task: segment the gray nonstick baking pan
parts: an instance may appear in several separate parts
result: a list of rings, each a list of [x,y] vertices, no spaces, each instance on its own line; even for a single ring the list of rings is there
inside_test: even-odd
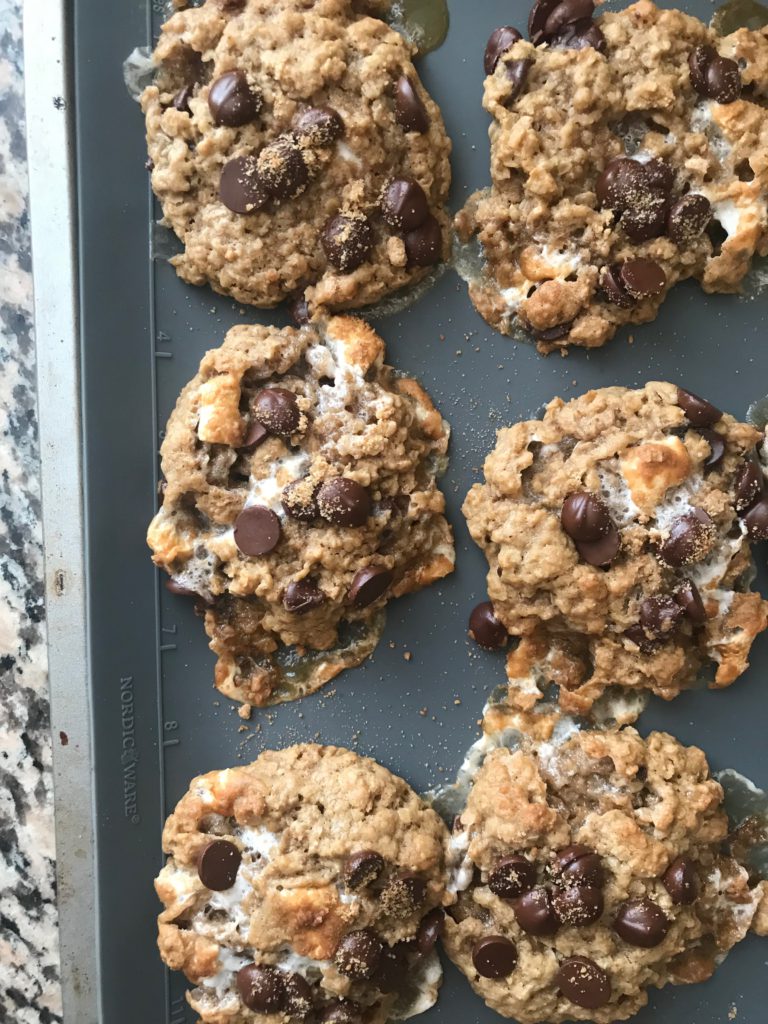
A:
[[[467,613],[484,595],[485,562],[469,540],[459,507],[501,425],[533,414],[554,395],[572,396],[589,388],[670,378],[739,416],[768,390],[767,297],[705,297],[694,284],[678,287],[654,323],[621,334],[603,350],[543,358],[531,347],[494,334],[472,310],[463,282],[449,269],[412,308],[376,322],[387,342],[389,362],[421,379],[453,426],[450,465],[444,483],[458,547],[457,572],[441,585],[391,604],[383,640],[371,662],[338,678],[327,690],[298,703],[258,712],[246,723],[212,687],[213,657],[190,604],[166,592],[150,561],[143,535],[157,502],[158,452],[163,426],[182,385],[193,375],[201,357],[235,322],[285,322],[283,312],[257,312],[181,283],[165,260],[172,247],[151,197],[146,173],[142,117],[123,84],[122,61],[135,46],[150,44],[165,14],[164,4],[147,0],[26,0],[26,33],[48,589],[65,1016],[69,1024],[181,1024],[194,1018],[183,1002],[184,980],[167,972],[156,955],[154,876],[162,864],[161,824],[194,774],[254,758],[262,748],[318,739],[370,754],[423,790],[450,779],[475,736],[486,696],[503,680],[503,656],[481,651],[465,638]],[[442,109],[454,146],[453,208],[488,179],[487,119],[481,107],[483,47],[492,28],[504,23],[524,27],[529,5],[521,0],[449,0],[451,27],[444,45],[420,61],[424,81]],[[726,692],[690,691],[670,705],[654,699],[640,722],[642,731],[661,727],[706,750],[715,770],[730,765],[766,788],[765,725],[768,709],[768,635],[756,642],[750,671]],[[733,951],[709,983],[655,993],[637,1021],[683,1024],[760,1024],[766,1020],[765,946],[750,938]],[[442,998],[423,1023],[472,1024],[495,1019],[448,964]],[[704,0],[685,0],[685,8],[708,20],[715,9]],[[761,565],[758,585],[768,595],[768,576]]]

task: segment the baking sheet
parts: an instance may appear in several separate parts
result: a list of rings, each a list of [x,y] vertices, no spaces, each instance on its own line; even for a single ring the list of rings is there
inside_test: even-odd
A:
[[[87,688],[92,714],[96,865],[93,889],[61,893],[65,932],[77,931],[78,915],[96,921],[97,949],[81,948],[76,962],[65,962],[70,1022],[182,1024],[195,1018],[183,1000],[184,980],[163,968],[155,950],[156,901],[151,882],[163,860],[159,841],[162,822],[194,774],[251,759],[266,747],[313,739],[342,744],[375,757],[423,791],[452,777],[473,739],[485,697],[504,679],[502,655],[483,652],[464,639],[467,613],[484,595],[485,561],[469,540],[459,507],[501,425],[533,414],[554,395],[572,396],[592,387],[670,378],[738,415],[768,390],[767,298],[705,297],[694,284],[679,286],[654,323],[621,334],[602,351],[541,358],[533,348],[496,335],[473,312],[463,282],[450,271],[410,310],[376,322],[388,345],[388,360],[421,380],[453,427],[450,468],[443,482],[457,542],[457,572],[444,583],[390,605],[384,637],[373,659],[302,702],[255,712],[249,724],[212,687],[213,658],[190,604],[165,592],[150,562],[143,535],[156,506],[157,452],[166,419],[182,386],[193,375],[203,352],[237,322],[285,323],[282,312],[244,309],[211,292],[185,286],[165,261],[171,240],[152,224],[158,215],[144,170],[143,118],[123,86],[121,63],[134,46],[150,43],[163,19],[164,4],[147,0],[124,0],[107,8],[94,0],[74,0],[67,47],[72,73],[80,292],[80,346],[88,654]],[[440,104],[454,145],[453,209],[488,179],[487,118],[481,108],[483,46],[498,24],[525,22],[529,6],[516,0],[449,0],[451,26],[445,45],[419,62],[425,85]],[[714,769],[733,766],[765,788],[768,784],[764,737],[768,640],[758,639],[749,672],[728,692],[689,691],[670,706],[653,699],[640,729],[663,728],[706,749]],[[750,938],[731,954],[710,983],[654,994],[639,1023],[722,1024],[736,1011],[739,1024],[764,1021],[766,946]],[[498,1018],[473,995],[462,977],[448,963],[442,999],[423,1022],[489,1022]],[[65,828],[68,809],[57,796],[61,857],[73,861],[75,841]],[[76,409],[45,427],[78,445]],[[77,511],[48,502],[46,528]],[[77,979],[80,972],[97,980],[85,1006]],[[690,0],[684,8],[707,19],[714,8],[701,0]],[[55,676],[54,693],[81,683]],[[54,702],[54,734],[67,727]],[[57,638],[54,665],[68,637]],[[759,584],[768,594],[768,576],[761,570]]]

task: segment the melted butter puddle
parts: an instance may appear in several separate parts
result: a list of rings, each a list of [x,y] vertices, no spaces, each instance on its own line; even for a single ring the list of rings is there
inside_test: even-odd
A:
[[[768,8],[754,0],[729,0],[716,10],[711,20],[711,27],[720,35],[727,35],[741,28],[756,30],[768,24]]]
[[[391,7],[390,24],[416,46],[420,56],[437,49],[444,41],[448,32],[449,18],[446,0],[395,0]]]

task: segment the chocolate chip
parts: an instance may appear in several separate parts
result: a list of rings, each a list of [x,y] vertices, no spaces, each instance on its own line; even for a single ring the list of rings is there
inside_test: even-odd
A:
[[[317,506],[322,517],[337,526],[358,527],[364,525],[371,511],[371,502],[367,489],[353,480],[343,477],[337,477],[326,481],[321,485],[317,493]]]
[[[359,608],[367,607],[372,604],[384,594],[394,579],[392,571],[380,566],[369,566],[358,571],[355,575],[347,595],[348,599]]]
[[[283,594],[283,605],[286,610],[294,614],[303,615],[320,607],[326,602],[326,597],[323,591],[309,580],[291,581]]]
[[[650,637],[639,623],[627,628],[624,632],[624,636],[641,649],[641,652],[645,654],[652,654],[657,650],[660,645],[658,639]]]
[[[268,432],[264,425],[254,418],[249,423],[243,442],[238,447],[238,451],[252,452],[264,442],[268,436]]]
[[[177,111],[190,114],[191,110],[189,105],[189,101],[193,94],[194,85],[185,85],[176,93],[172,101],[172,105]]]
[[[397,991],[403,987],[407,974],[407,965],[405,952],[395,948],[391,949],[386,947],[383,950],[381,959],[373,980],[374,985],[383,993],[387,994]]]
[[[252,415],[272,434],[287,437],[296,432],[300,424],[301,414],[298,407],[296,395],[287,389],[277,387],[261,389],[254,396],[251,403]]]
[[[697,587],[691,580],[686,578],[682,580],[672,596],[680,606],[687,617],[695,624],[703,624],[707,618],[706,610]]]
[[[553,35],[549,41],[550,47],[574,50],[580,50],[588,48],[592,48],[601,53],[605,53],[607,48],[605,37],[600,28],[590,19],[583,19],[567,25],[557,33]]]
[[[435,946],[442,931],[445,919],[445,913],[440,907],[436,907],[427,914],[422,920],[416,933],[416,945],[418,953],[422,956],[426,956]]]
[[[634,298],[640,300],[661,294],[666,286],[666,274],[659,264],[651,260],[639,258],[626,261],[622,263],[619,273],[621,281],[629,294]]]
[[[245,1006],[258,1013],[278,1013],[284,1008],[286,996],[285,987],[282,973],[277,968],[266,965],[249,964],[239,970],[236,976],[236,985],[241,999]]]
[[[545,28],[548,18],[559,5],[561,0],[536,0],[531,9],[528,20],[528,31],[529,37],[534,44],[537,45],[545,40]]]
[[[707,471],[717,468],[722,462],[725,452],[725,441],[724,436],[713,430],[708,428],[699,428],[697,432],[706,440],[710,447],[710,453],[705,459],[703,465],[704,470]]]
[[[627,291],[622,282],[620,274],[621,264],[614,264],[603,268],[600,279],[600,285],[606,299],[613,304],[623,308],[630,308],[637,302]]]
[[[517,949],[514,943],[505,937],[498,935],[484,937],[475,943],[472,954],[473,964],[478,974],[482,977],[496,979],[505,977],[512,973],[517,965],[518,959]]]
[[[208,96],[209,107],[215,124],[219,126],[238,127],[253,121],[261,109],[261,96],[252,90],[245,75],[241,70],[227,72],[212,82]]]
[[[612,525],[607,534],[596,541],[589,541],[575,542],[576,548],[581,558],[589,564],[599,568],[609,565],[619,551],[621,541],[618,530]]]
[[[484,70],[486,75],[492,75],[501,56],[523,37],[518,30],[511,26],[503,26],[494,30],[488,40],[484,55]]]
[[[383,950],[382,943],[370,928],[351,932],[344,936],[337,947],[334,957],[335,964],[340,973],[357,980],[366,980],[372,978],[380,963]]]
[[[568,336],[573,325],[573,320],[552,326],[554,327],[534,331],[534,338],[540,342],[553,342],[564,338]]]
[[[682,388],[677,387],[676,403],[683,411],[690,425],[694,427],[702,427],[711,426],[723,417],[722,411],[709,402]]]
[[[257,211],[265,205],[269,198],[268,192],[263,186],[258,175],[256,157],[252,154],[234,158],[223,166],[219,183],[219,196],[223,204],[235,214],[249,214]]]
[[[289,974],[285,982],[285,1009],[289,1015],[303,1020],[309,1016],[313,1007],[312,988],[303,976],[297,973]]]
[[[199,596],[196,591],[177,582],[175,579],[170,578],[165,580],[165,587],[167,591],[176,596],[198,598]]]
[[[506,645],[508,638],[507,630],[496,616],[491,602],[482,602],[476,606],[470,614],[469,623],[469,634],[479,645],[491,649],[499,649]]]
[[[557,973],[556,981],[560,991],[566,998],[576,1005],[586,1009],[596,1009],[608,1003],[611,997],[611,983],[607,973],[592,960],[582,956],[573,956],[562,962]]]
[[[688,61],[692,86],[696,92],[703,96],[708,96],[706,73],[708,66],[717,55],[716,49],[708,45],[699,45],[689,54]]]
[[[283,490],[281,498],[282,507],[288,516],[302,522],[311,522],[319,516],[319,511],[316,499],[319,486],[314,484],[309,477],[289,483]]]
[[[673,567],[678,567],[692,563],[705,557],[711,548],[715,535],[715,525],[707,513],[699,508],[694,508],[689,512],[684,514],[673,522],[668,535],[659,549],[659,556],[667,564]]]
[[[443,243],[442,229],[438,220],[432,214],[428,214],[424,222],[418,227],[406,233],[404,239],[407,261],[409,267],[417,266],[421,267],[432,266],[438,263],[442,259]]]
[[[673,632],[684,613],[679,603],[671,596],[662,594],[645,599],[640,606],[640,625],[651,638],[660,639],[666,639]]]
[[[554,911],[561,923],[568,926],[582,926],[592,923],[601,917],[604,907],[603,895],[601,889],[589,886],[569,885],[561,889],[557,889],[552,896],[552,903]]]
[[[236,881],[238,869],[241,862],[241,852],[231,841],[221,839],[210,842],[201,849],[197,856],[197,869],[201,882],[209,889],[215,891],[223,891],[232,887]]]
[[[155,166],[154,160],[150,157],[148,157],[144,165],[146,171],[150,173],[154,172]]]
[[[564,530],[573,541],[596,541],[608,533],[612,524],[608,507],[601,497],[589,492],[580,491],[569,494],[563,502],[560,519]]]
[[[511,61],[506,64],[506,78],[509,83],[510,87],[509,91],[504,101],[504,106],[509,106],[522,92],[525,86],[529,72],[534,63],[533,59],[527,58],[520,59]]]
[[[655,238],[663,234],[666,227],[669,204],[669,199],[664,193],[653,191],[647,191],[639,195],[635,204],[626,210],[621,217],[620,224],[631,241],[640,242]]]
[[[708,64],[705,73],[707,96],[722,104],[729,104],[735,101],[741,94],[741,78],[738,64],[733,60],[717,55]]]
[[[762,493],[764,484],[762,471],[753,458],[740,466],[735,479],[735,507],[738,513],[743,513],[753,506]]]
[[[385,914],[395,918],[405,918],[410,916],[421,906],[426,896],[426,884],[422,878],[413,874],[404,874],[390,880],[379,896],[380,902]]]
[[[310,322],[311,316],[308,301],[304,292],[300,292],[293,297],[290,301],[288,307],[293,322],[298,326],[304,326]]]
[[[429,213],[428,201],[425,193],[419,183],[410,178],[394,179],[385,189],[382,197],[381,208],[383,218],[389,227],[397,231],[411,231],[423,224]]]
[[[704,195],[688,193],[672,204],[667,217],[667,234],[679,247],[684,248],[690,246],[704,231],[712,218],[712,210],[710,202]]]
[[[366,261],[373,247],[374,241],[371,225],[367,217],[363,214],[349,215],[340,214],[328,221],[323,230],[321,240],[326,257],[333,267],[343,273],[352,272]]]
[[[768,499],[762,498],[748,511],[744,517],[744,521],[750,539],[757,541],[768,539]]]
[[[323,1024],[362,1024],[365,1014],[362,1008],[353,1001],[344,999],[337,999],[325,1006],[320,1012],[319,1021]]]
[[[488,884],[491,891],[497,896],[503,899],[514,899],[533,888],[536,881],[536,867],[522,855],[511,855],[498,862],[489,876]]]
[[[275,201],[279,202],[296,197],[304,191],[309,179],[309,172],[300,148],[289,136],[280,136],[261,150],[258,157],[257,172],[262,186]]]
[[[293,125],[297,132],[306,137],[312,146],[328,147],[344,134],[345,128],[342,118],[335,109],[328,107],[313,107],[303,111],[294,120]]]
[[[579,844],[573,844],[558,851],[554,859],[553,870],[556,874],[569,882],[585,886],[601,887],[604,883],[604,873],[601,857],[589,847]]]
[[[245,507],[236,520],[234,526],[234,540],[239,550],[244,554],[252,557],[265,555],[274,550],[280,541],[281,533],[280,519],[271,509],[258,505]]]
[[[554,934],[559,928],[560,922],[554,910],[550,892],[542,887],[537,887],[517,899],[513,905],[514,914],[518,924],[526,933],[538,936],[545,936]]]
[[[596,180],[595,191],[600,207],[608,207],[619,213],[628,207],[634,200],[638,193],[646,187],[643,165],[638,162],[627,157],[617,157],[609,162]]]
[[[561,0],[546,18],[543,31],[545,38],[550,38],[567,25],[587,19],[591,19],[595,8],[593,0]]]
[[[685,857],[679,857],[671,863],[662,877],[662,881],[674,905],[692,905],[698,897],[698,883],[693,862]]]
[[[342,874],[346,886],[352,889],[358,889],[369,885],[377,879],[384,869],[385,863],[380,854],[372,850],[355,851],[347,857]]]
[[[429,119],[426,109],[411,80],[406,76],[401,76],[395,85],[395,117],[398,124],[407,132],[413,131],[422,134],[429,130]]]
[[[661,158],[653,158],[642,164],[645,181],[652,188],[668,193],[673,189],[675,178],[675,173],[673,167]]]
[[[613,923],[614,931],[628,944],[643,948],[652,948],[658,946],[665,939],[670,927],[670,922],[658,905],[648,898],[629,899],[620,906]]]

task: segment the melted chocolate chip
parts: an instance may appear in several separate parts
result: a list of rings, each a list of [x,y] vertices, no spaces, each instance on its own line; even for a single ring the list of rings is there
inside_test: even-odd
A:
[[[675,174],[674,170],[670,164],[660,158],[652,158],[643,164],[644,176],[647,183],[650,187],[655,188],[667,193],[671,192],[673,188],[675,180]]]
[[[252,154],[234,158],[223,166],[219,183],[219,196],[223,204],[234,213],[245,215],[256,212],[264,206],[270,197],[260,180],[257,168],[257,158]]]
[[[552,894],[552,906],[557,917],[562,924],[568,926],[582,926],[592,923],[601,917],[604,907],[603,895],[601,889],[589,886],[569,885],[557,890]]]
[[[250,964],[239,970],[236,976],[236,985],[241,999],[245,1006],[258,1013],[278,1013],[284,1008],[286,996],[283,974],[276,967],[265,965]]]
[[[397,82],[395,88],[395,117],[398,124],[407,132],[411,131],[423,134],[429,130],[429,119],[426,109],[411,80],[406,76],[402,76]]]
[[[469,634],[479,645],[491,649],[499,649],[506,645],[508,638],[507,630],[496,616],[491,602],[482,602],[475,607],[470,615],[469,622]]]
[[[425,915],[418,928],[416,938],[416,945],[419,955],[426,956],[435,946],[444,926],[445,918],[445,913],[440,907],[436,907]]]
[[[639,258],[625,261],[621,265],[619,273],[621,282],[628,293],[637,300],[641,300],[661,294],[666,286],[666,274],[659,264],[651,260]]]
[[[380,902],[385,913],[392,917],[401,919],[411,916],[422,904],[426,896],[426,882],[416,874],[403,874],[390,880],[380,894]]]
[[[517,965],[518,959],[517,949],[514,943],[505,937],[497,935],[483,937],[475,944],[472,954],[473,965],[478,974],[483,977],[496,979],[505,977],[512,973]]]
[[[307,580],[289,582],[283,596],[283,605],[286,610],[294,614],[301,615],[308,613],[322,606],[326,600],[324,592],[314,584]]]
[[[596,567],[603,567],[609,565],[619,551],[621,542],[618,530],[612,524],[608,533],[596,541],[587,541],[575,542],[576,548],[581,558],[587,563]]]
[[[609,1002],[611,995],[611,984],[607,973],[592,960],[582,956],[573,956],[563,961],[560,966],[556,978],[560,992],[568,999],[576,1005],[586,1009],[597,1009]]]
[[[601,496],[588,492],[579,491],[569,494],[563,502],[560,519],[563,529],[573,541],[597,541],[608,533],[612,524],[608,508]]]
[[[548,39],[563,29],[566,25],[592,18],[594,11],[594,0],[561,0],[547,16],[544,26],[544,36]]]
[[[382,197],[381,208],[383,218],[389,227],[397,231],[411,231],[423,224],[429,214],[429,210],[427,197],[419,183],[410,178],[394,179],[386,188]]]
[[[762,471],[753,458],[741,465],[737,472],[735,480],[735,508],[740,514],[746,511],[754,505],[763,492],[764,483]]]
[[[404,236],[404,242],[408,267],[421,267],[432,266],[438,263],[442,259],[443,243],[442,230],[439,221],[432,214],[428,214],[425,220],[419,227],[407,232]]]
[[[489,876],[488,884],[491,892],[503,899],[514,899],[533,888],[536,881],[536,870],[534,865],[524,857],[520,855],[511,855],[498,862]]]
[[[369,885],[379,877],[385,866],[384,859],[374,850],[363,850],[351,853],[345,863],[343,871],[344,882],[348,888],[358,889]]]
[[[658,905],[648,898],[639,898],[626,901],[620,906],[613,923],[614,930],[628,944],[643,948],[654,948],[664,940],[669,930],[670,922]]]
[[[605,37],[600,28],[590,19],[583,19],[567,25],[553,36],[549,41],[551,47],[573,50],[580,50],[588,48],[592,48],[601,53],[605,53],[607,48]]]
[[[683,411],[690,425],[694,427],[704,427],[711,426],[722,418],[722,411],[709,402],[682,388],[678,387],[676,400],[677,404]]]
[[[356,1003],[350,1000],[338,999],[326,1005],[320,1012],[319,1019],[322,1024],[362,1024],[365,1015],[363,1009]]]
[[[560,922],[553,908],[551,895],[549,891],[542,887],[537,887],[518,898],[513,905],[514,914],[518,924],[526,933],[538,936],[545,936],[554,934],[559,928]]]
[[[741,91],[741,77],[738,65],[735,61],[718,55],[708,65],[705,72],[707,95],[718,103],[729,104],[739,98]]]
[[[244,554],[251,557],[266,555],[275,549],[280,541],[281,533],[281,527],[279,518],[271,509],[257,504],[244,508],[234,523],[234,540],[239,550]]]
[[[535,46],[544,41],[545,35],[545,26],[549,16],[559,4],[561,0],[535,0],[528,17],[528,35]]]
[[[573,325],[573,320],[553,326],[549,328],[536,330],[534,332],[535,339],[539,342],[544,342],[548,343],[563,339],[568,336]]]
[[[335,951],[334,961],[338,971],[348,977],[358,980],[366,980],[372,978],[380,963],[383,951],[382,943],[371,929],[366,928],[348,933],[341,940]]]
[[[768,539],[768,499],[762,498],[745,514],[744,519],[748,534],[751,539],[756,541]]]
[[[406,957],[403,951],[385,947],[382,952],[382,956],[373,980],[374,985],[383,993],[391,993],[397,991],[403,987],[407,974],[407,966]]]
[[[252,452],[262,444],[268,436],[268,432],[264,425],[254,418],[249,423],[243,442],[238,447],[238,451]]]
[[[662,877],[662,881],[674,905],[692,905],[698,897],[698,883],[694,865],[692,861],[684,857],[679,857],[671,863]]]
[[[601,887],[604,883],[604,872],[601,857],[589,847],[579,844],[574,844],[559,850],[554,859],[553,868],[554,873],[568,882],[584,886]]]
[[[272,434],[284,437],[290,436],[297,430],[300,424],[301,414],[298,407],[296,395],[289,390],[275,387],[262,389],[255,394],[252,400],[251,405],[253,416]]]
[[[695,562],[705,557],[711,548],[715,534],[715,526],[708,514],[699,508],[693,508],[690,512],[686,513],[674,521],[666,538],[659,549],[659,556],[667,564],[673,567],[678,567]]]
[[[642,164],[627,157],[618,157],[608,163],[597,179],[595,187],[596,196],[601,207],[608,207],[619,213],[629,206],[638,192],[643,190],[645,186],[645,177]]]
[[[611,303],[623,308],[630,308],[636,304],[636,300],[627,291],[621,279],[621,264],[614,264],[603,269],[600,279],[600,285],[606,299]]]
[[[177,111],[190,114],[191,110],[189,105],[189,101],[193,94],[194,86],[190,85],[185,85],[176,93],[172,101],[172,105]]]
[[[666,639],[675,629],[679,621],[683,616],[683,610],[679,603],[671,596],[662,594],[645,599],[640,606],[640,624],[650,638],[657,639]]]
[[[215,891],[223,891],[232,887],[236,880],[241,860],[240,850],[231,842],[222,839],[210,842],[201,849],[197,856],[197,869],[201,882],[209,889]]]
[[[504,101],[504,105],[508,106],[523,92],[529,72],[534,63],[533,59],[527,58],[514,60],[507,63],[505,74],[510,87],[507,95]]]
[[[293,124],[296,132],[307,138],[312,146],[327,147],[331,145],[344,134],[345,127],[342,118],[335,109],[328,107],[313,107],[303,111],[295,118]]]
[[[706,610],[697,587],[690,579],[683,579],[673,594],[674,599],[680,606],[687,617],[695,624],[703,624],[707,618]]]
[[[658,640],[649,636],[640,624],[636,624],[626,629],[623,636],[639,647],[644,654],[651,654],[655,652],[660,645]]]
[[[486,75],[492,75],[501,56],[522,38],[520,32],[512,26],[504,26],[494,30],[488,40],[484,55],[484,70]]]
[[[367,489],[353,480],[343,477],[337,477],[326,481],[321,485],[317,493],[317,506],[322,517],[337,526],[359,527],[365,524],[371,511],[371,502]]]
[[[313,1007],[312,988],[303,976],[297,973],[289,974],[285,982],[285,1009],[290,1016],[305,1020],[311,1012]]]
[[[263,148],[259,154],[257,164],[257,173],[262,186],[273,200],[278,203],[295,197],[303,192],[309,180],[309,172],[300,148],[290,136],[280,136]]]
[[[282,492],[281,503],[286,514],[290,517],[302,522],[311,522],[319,516],[319,511],[316,499],[319,486],[312,483],[308,477],[294,482],[287,485]]]
[[[261,96],[252,90],[245,75],[241,70],[227,72],[212,82],[208,96],[209,107],[215,124],[219,126],[238,127],[253,121],[261,109]]]
[[[699,428],[698,433],[706,440],[710,447],[710,454],[704,459],[703,467],[705,471],[710,471],[718,467],[722,462],[725,452],[725,441],[724,436],[713,430],[708,428]]]
[[[341,214],[332,218],[324,227],[321,238],[322,245],[327,258],[333,267],[342,273],[350,273],[359,267],[368,259],[374,243],[373,232],[368,218],[362,214]]]
[[[704,195],[688,193],[674,202],[670,208],[667,218],[667,234],[681,249],[690,246],[704,232],[712,217],[712,210],[710,202]]]
[[[358,571],[355,575],[347,595],[348,599],[359,608],[367,607],[372,604],[382,596],[390,586],[394,577],[392,571],[380,566],[369,566]]]
[[[698,93],[704,96],[708,95],[707,91],[706,72],[708,66],[717,55],[716,49],[708,45],[699,45],[689,54],[688,61],[692,87]]]

